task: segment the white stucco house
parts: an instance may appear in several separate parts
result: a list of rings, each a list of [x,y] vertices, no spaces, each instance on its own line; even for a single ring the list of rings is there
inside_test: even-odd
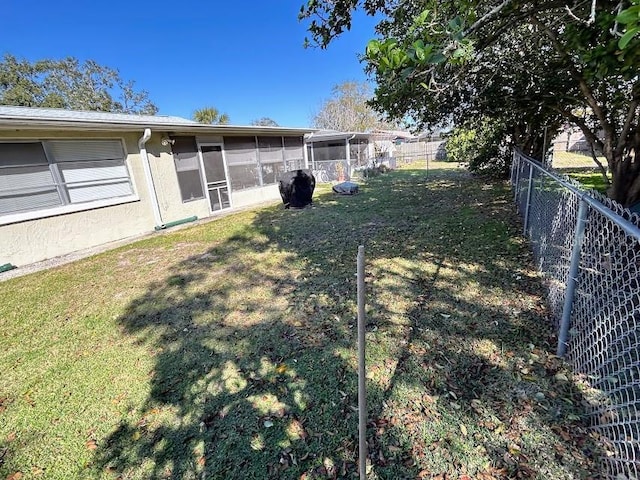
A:
[[[278,175],[283,171],[308,167],[304,137],[313,129],[250,126],[204,125],[179,117],[134,115],[19,107],[0,106],[0,265],[19,266],[142,234],[194,219],[214,216],[219,212],[279,198]]]

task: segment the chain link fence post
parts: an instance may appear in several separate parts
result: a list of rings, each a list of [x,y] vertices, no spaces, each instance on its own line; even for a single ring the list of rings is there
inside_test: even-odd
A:
[[[589,208],[585,201],[581,198],[579,207],[575,231],[573,248],[571,253],[570,268],[568,276],[561,321],[560,325],[557,350],[557,356],[562,357],[566,354],[568,337],[571,321],[571,315],[579,271],[581,254],[589,212]]]
[[[525,236],[528,230],[529,220],[529,214],[531,201],[533,182],[534,167],[529,166],[529,171],[528,188],[527,193],[525,210],[524,217],[524,230]]]

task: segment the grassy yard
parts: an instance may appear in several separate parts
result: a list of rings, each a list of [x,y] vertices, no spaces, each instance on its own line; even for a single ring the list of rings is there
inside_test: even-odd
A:
[[[357,197],[335,197],[326,186],[321,186],[312,209],[288,212],[277,206],[239,213],[218,220],[164,234],[51,270],[0,283],[0,479],[196,479],[324,479],[357,477],[356,253],[359,243],[366,247],[368,314],[368,366],[370,479],[495,479],[512,478],[571,479],[595,477],[595,443],[584,427],[581,393],[559,359],[553,356],[554,339],[548,323],[539,279],[532,270],[528,246],[520,236],[507,185],[473,178],[451,164],[431,164],[428,177],[423,169],[409,167],[368,180]]]
[[[564,173],[572,178],[576,180],[582,185],[586,188],[597,191],[603,194],[607,194],[606,193],[608,186],[605,182],[603,177],[601,173],[597,171],[571,171]]]
[[[605,195],[608,187],[605,183],[601,173],[597,168],[595,163],[590,155],[568,152],[563,152],[554,152],[553,164],[553,168],[563,174],[573,178],[583,185],[585,188],[595,190]],[[598,157],[602,165],[606,166],[608,161],[603,157]]]
[[[558,169],[594,168],[597,167],[590,154],[582,153],[569,152],[555,151],[553,154],[553,168]],[[604,165],[608,164],[605,157],[599,155],[598,160]]]

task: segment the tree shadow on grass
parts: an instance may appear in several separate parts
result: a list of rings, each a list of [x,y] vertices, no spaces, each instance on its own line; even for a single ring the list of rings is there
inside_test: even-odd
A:
[[[261,210],[244,232],[214,244],[200,254],[175,263],[168,276],[150,284],[144,295],[132,302],[119,320],[125,333],[134,336],[155,358],[155,368],[149,373],[150,393],[144,405],[134,406],[96,453],[96,476],[111,473],[122,478],[357,478],[357,386],[355,300],[355,254],[359,243],[367,247],[369,440],[372,475],[378,478],[430,478],[446,474],[452,479],[467,475],[478,478],[586,478],[593,467],[580,418],[579,394],[570,382],[552,380],[562,365],[552,357],[537,278],[530,278],[521,260],[529,258],[508,220],[511,214],[501,185],[489,192],[480,182],[465,177],[433,175],[427,184],[421,171],[403,171],[371,180],[358,197],[320,196],[314,208],[302,211]],[[216,228],[215,221],[200,228]]]

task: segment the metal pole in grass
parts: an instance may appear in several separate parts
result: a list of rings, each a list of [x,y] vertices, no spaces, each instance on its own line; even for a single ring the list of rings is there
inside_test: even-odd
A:
[[[426,141],[425,142],[425,147],[426,167],[426,175],[427,179],[429,175],[429,155],[428,146],[430,142]],[[431,137],[429,136],[426,140],[430,139]]]
[[[357,280],[358,324],[358,403],[359,425],[359,476],[360,480],[366,480],[366,464],[367,454],[366,431],[367,410],[366,399],[365,358],[365,269],[364,246],[360,245],[358,248],[357,261]]]

